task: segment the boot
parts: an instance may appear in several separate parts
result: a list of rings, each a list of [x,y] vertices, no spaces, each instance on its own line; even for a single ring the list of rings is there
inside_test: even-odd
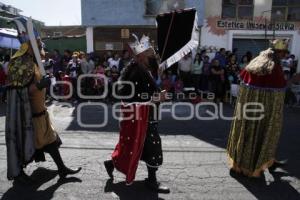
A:
[[[62,159],[57,145],[55,141],[54,143],[51,144],[46,146],[45,149],[46,152],[49,153],[52,158],[57,166],[58,170],[58,175],[59,173],[60,178],[64,178],[68,175],[72,175],[80,172],[82,168],[80,167],[74,170],[70,169],[71,168],[66,167]]]
[[[115,178],[113,177],[114,165],[112,160],[106,160],[105,162],[104,160],[104,165],[108,175],[109,175],[110,179],[111,179]]]
[[[157,168],[148,167],[147,165],[148,173],[148,177],[145,181],[146,186],[151,190],[158,193],[163,193],[167,194],[170,193],[170,189],[167,187],[163,185],[159,182],[158,182],[156,178],[156,174]]]

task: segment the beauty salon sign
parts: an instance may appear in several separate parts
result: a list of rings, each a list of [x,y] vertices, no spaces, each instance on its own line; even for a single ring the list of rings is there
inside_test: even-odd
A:
[[[213,17],[209,17],[205,20],[207,20],[206,28],[209,28],[209,32],[210,32],[217,35],[223,35],[225,34],[227,30],[266,30],[266,29],[270,31],[274,30],[277,31],[299,31],[300,25],[299,23],[287,22],[275,22],[275,23],[268,20],[266,22],[264,17],[257,17],[252,20],[229,20],[223,19],[222,20],[220,16],[215,16]]]

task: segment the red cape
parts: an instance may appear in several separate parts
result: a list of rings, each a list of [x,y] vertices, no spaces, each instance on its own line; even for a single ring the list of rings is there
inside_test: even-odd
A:
[[[120,122],[120,134],[119,141],[115,148],[114,152],[112,154],[112,159],[114,163],[115,168],[126,175],[126,183],[130,184],[134,181],[136,172],[138,165],[140,159],[143,151],[148,125],[149,106],[141,104],[132,104],[129,106],[121,106],[122,117],[131,119],[125,119]],[[133,118],[129,116],[134,116]],[[133,109],[130,111],[128,110]]]
[[[260,76],[253,74],[250,73],[244,69],[240,74],[240,76],[244,83],[248,85],[257,87],[266,88],[285,88],[286,86],[286,81],[284,78],[284,76],[282,68],[280,65],[275,65],[273,70],[271,74]]]

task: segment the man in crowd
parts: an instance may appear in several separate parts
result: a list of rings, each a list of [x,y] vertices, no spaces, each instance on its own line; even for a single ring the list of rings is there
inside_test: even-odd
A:
[[[226,54],[226,50],[225,48],[221,48],[219,52],[216,53],[215,58],[216,59],[219,61],[221,67],[224,68],[226,67],[227,61]]]
[[[192,57],[192,53],[189,53],[182,59],[178,62],[178,73],[183,83],[184,87],[190,87],[191,85],[191,73],[193,60]]]

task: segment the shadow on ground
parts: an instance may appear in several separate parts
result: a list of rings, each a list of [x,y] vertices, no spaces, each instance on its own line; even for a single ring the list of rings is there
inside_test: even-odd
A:
[[[132,185],[128,186],[123,182],[114,183],[110,178],[106,183],[104,190],[105,193],[113,193],[118,196],[119,200],[142,200],[140,199],[147,200],[165,200],[163,199],[158,197],[158,193],[153,192],[149,190],[145,187],[144,181],[135,181]]]
[[[269,182],[266,181],[264,176],[258,179],[252,178],[252,179],[245,177],[235,177],[236,180],[240,183],[259,200],[265,199],[280,200],[286,199],[289,200],[300,200],[300,195],[297,190],[290,185],[289,181],[283,178],[289,176],[289,174],[281,172],[273,172],[272,175],[274,180]]]
[[[43,168],[39,168],[34,171],[30,177],[32,179],[36,181],[36,183],[31,185],[26,185],[19,183],[13,182],[13,186],[7,191],[2,196],[1,200],[6,200],[27,199],[44,200],[48,200],[52,199],[55,192],[58,188],[64,184],[75,182],[81,182],[81,180],[80,179],[71,177],[60,180],[55,184],[49,187],[44,190],[38,190],[41,186],[52,179],[57,175],[57,171],[50,170]]]

